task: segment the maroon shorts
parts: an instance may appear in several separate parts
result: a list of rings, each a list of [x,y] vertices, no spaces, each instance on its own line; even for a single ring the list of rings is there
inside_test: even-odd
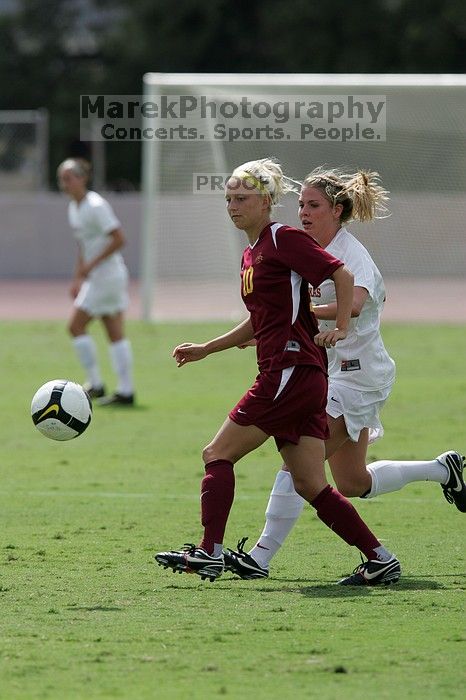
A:
[[[269,435],[274,437],[279,451],[286,442],[297,444],[301,436],[305,435],[327,440],[329,435],[326,410],[327,396],[327,377],[319,367],[305,365],[299,365],[285,370],[262,373],[258,375],[254,384],[232,410],[228,417],[237,424],[243,426],[255,425]]]

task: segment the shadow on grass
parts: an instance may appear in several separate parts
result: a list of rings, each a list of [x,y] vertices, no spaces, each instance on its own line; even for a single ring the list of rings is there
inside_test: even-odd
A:
[[[152,409],[152,405],[136,403],[132,405],[127,405],[121,404],[101,406],[95,401],[92,405],[93,411],[96,407],[100,413],[100,411],[107,412],[127,413],[140,412],[144,412]]]
[[[407,591],[438,590],[448,590],[449,587],[437,581],[424,577],[414,577],[404,576],[398,583],[391,585],[365,586],[340,586],[336,583],[324,584],[318,584],[314,586],[307,586],[298,588],[297,591],[303,595],[309,597],[336,597],[341,598],[358,597],[370,595],[374,591],[390,592],[392,594],[403,593]]]
[[[74,611],[78,610],[92,612],[98,611],[107,612],[121,611],[125,609],[124,608],[112,606],[104,606],[100,605],[90,606],[76,606],[72,605],[67,607],[68,609]]]
[[[341,586],[334,582],[324,583],[320,580],[314,582],[307,579],[283,579],[279,581],[270,580],[264,585],[263,580],[258,587],[258,581],[242,581],[238,578],[233,578],[212,584],[212,590],[224,591],[229,590],[244,590],[250,587],[253,593],[295,593],[312,598],[347,598],[362,597],[370,595],[375,591],[379,592],[404,593],[408,591],[447,590],[453,590],[458,588],[458,576],[453,574],[447,574],[437,577],[442,579],[450,578],[454,579],[452,587],[442,582],[425,577],[404,576],[398,583],[392,585],[370,586]],[[167,585],[167,588],[190,590],[193,586],[180,584],[172,583]],[[305,583],[309,585],[299,585]]]

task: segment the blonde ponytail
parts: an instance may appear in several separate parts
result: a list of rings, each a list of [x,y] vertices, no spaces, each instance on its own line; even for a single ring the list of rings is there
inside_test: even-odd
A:
[[[385,218],[389,212],[385,205],[388,200],[388,193],[380,184],[380,177],[378,173],[374,171],[359,170],[347,180],[344,190],[349,195],[353,202],[352,219],[361,222],[368,222],[380,218]]]
[[[341,204],[343,208],[340,218],[341,222],[345,223],[351,220],[367,222],[390,215],[385,203],[389,200],[388,191],[381,186],[379,173],[373,171],[359,170],[355,173],[347,173],[341,169],[320,167],[313,170],[304,180],[303,186],[315,187],[323,192],[332,205]]]

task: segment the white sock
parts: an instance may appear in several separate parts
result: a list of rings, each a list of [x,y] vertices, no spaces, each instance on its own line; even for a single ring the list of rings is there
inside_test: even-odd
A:
[[[375,548],[374,551],[376,553],[378,561],[386,562],[390,560],[394,555],[390,552],[382,545],[379,545],[381,546]]]
[[[266,523],[257,543],[249,553],[261,567],[268,568],[270,561],[282,545],[302,511],[306,501],[295,491],[291,474],[287,471],[280,469],[277,474],[270,496],[266,511]]]
[[[133,361],[131,345],[129,339],[124,339],[110,344],[109,349],[113,367],[118,377],[117,393],[124,395],[131,395],[134,391],[132,373],[133,365]]]
[[[449,477],[448,469],[437,460],[427,461],[398,461],[380,460],[367,465],[367,469],[371,475],[372,481],[372,488],[365,498],[371,498],[381,494],[392,492],[400,489],[409,483],[419,481],[433,481],[441,484],[445,484]]]
[[[92,337],[86,334],[84,334],[71,339],[79,360],[87,375],[87,380],[92,387],[100,388],[103,384],[98,363],[96,346]]]
[[[223,553],[223,544],[214,543],[214,549],[212,555],[212,556],[216,557],[220,557]]]

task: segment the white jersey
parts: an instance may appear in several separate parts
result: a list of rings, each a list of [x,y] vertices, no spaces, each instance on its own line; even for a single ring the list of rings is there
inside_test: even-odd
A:
[[[102,196],[95,192],[89,190],[86,195],[79,203],[73,200],[69,203],[68,212],[69,223],[79,244],[84,261],[88,262],[100,254],[109,242],[108,234],[121,226],[110,205]],[[126,272],[126,267],[120,252],[116,251],[100,263],[91,271],[89,278],[104,276],[111,277]]]
[[[368,296],[359,316],[351,319],[347,338],[337,342],[335,347],[327,350],[329,379],[342,385],[365,391],[376,391],[392,385],[395,377],[395,364],[385,349],[380,332],[380,319],[385,299],[385,290],[381,274],[365,247],[349,232],[345,228],[341,228],[326,249],[329,253],[343,261],[354,276],[354,286],[366,288]],[[315,289],[311,289],[312,305],[329,304],[336,302],[335,286],[332,280],[327,280]],[[319,320],[320,331],[335,328],[335,321]]]

